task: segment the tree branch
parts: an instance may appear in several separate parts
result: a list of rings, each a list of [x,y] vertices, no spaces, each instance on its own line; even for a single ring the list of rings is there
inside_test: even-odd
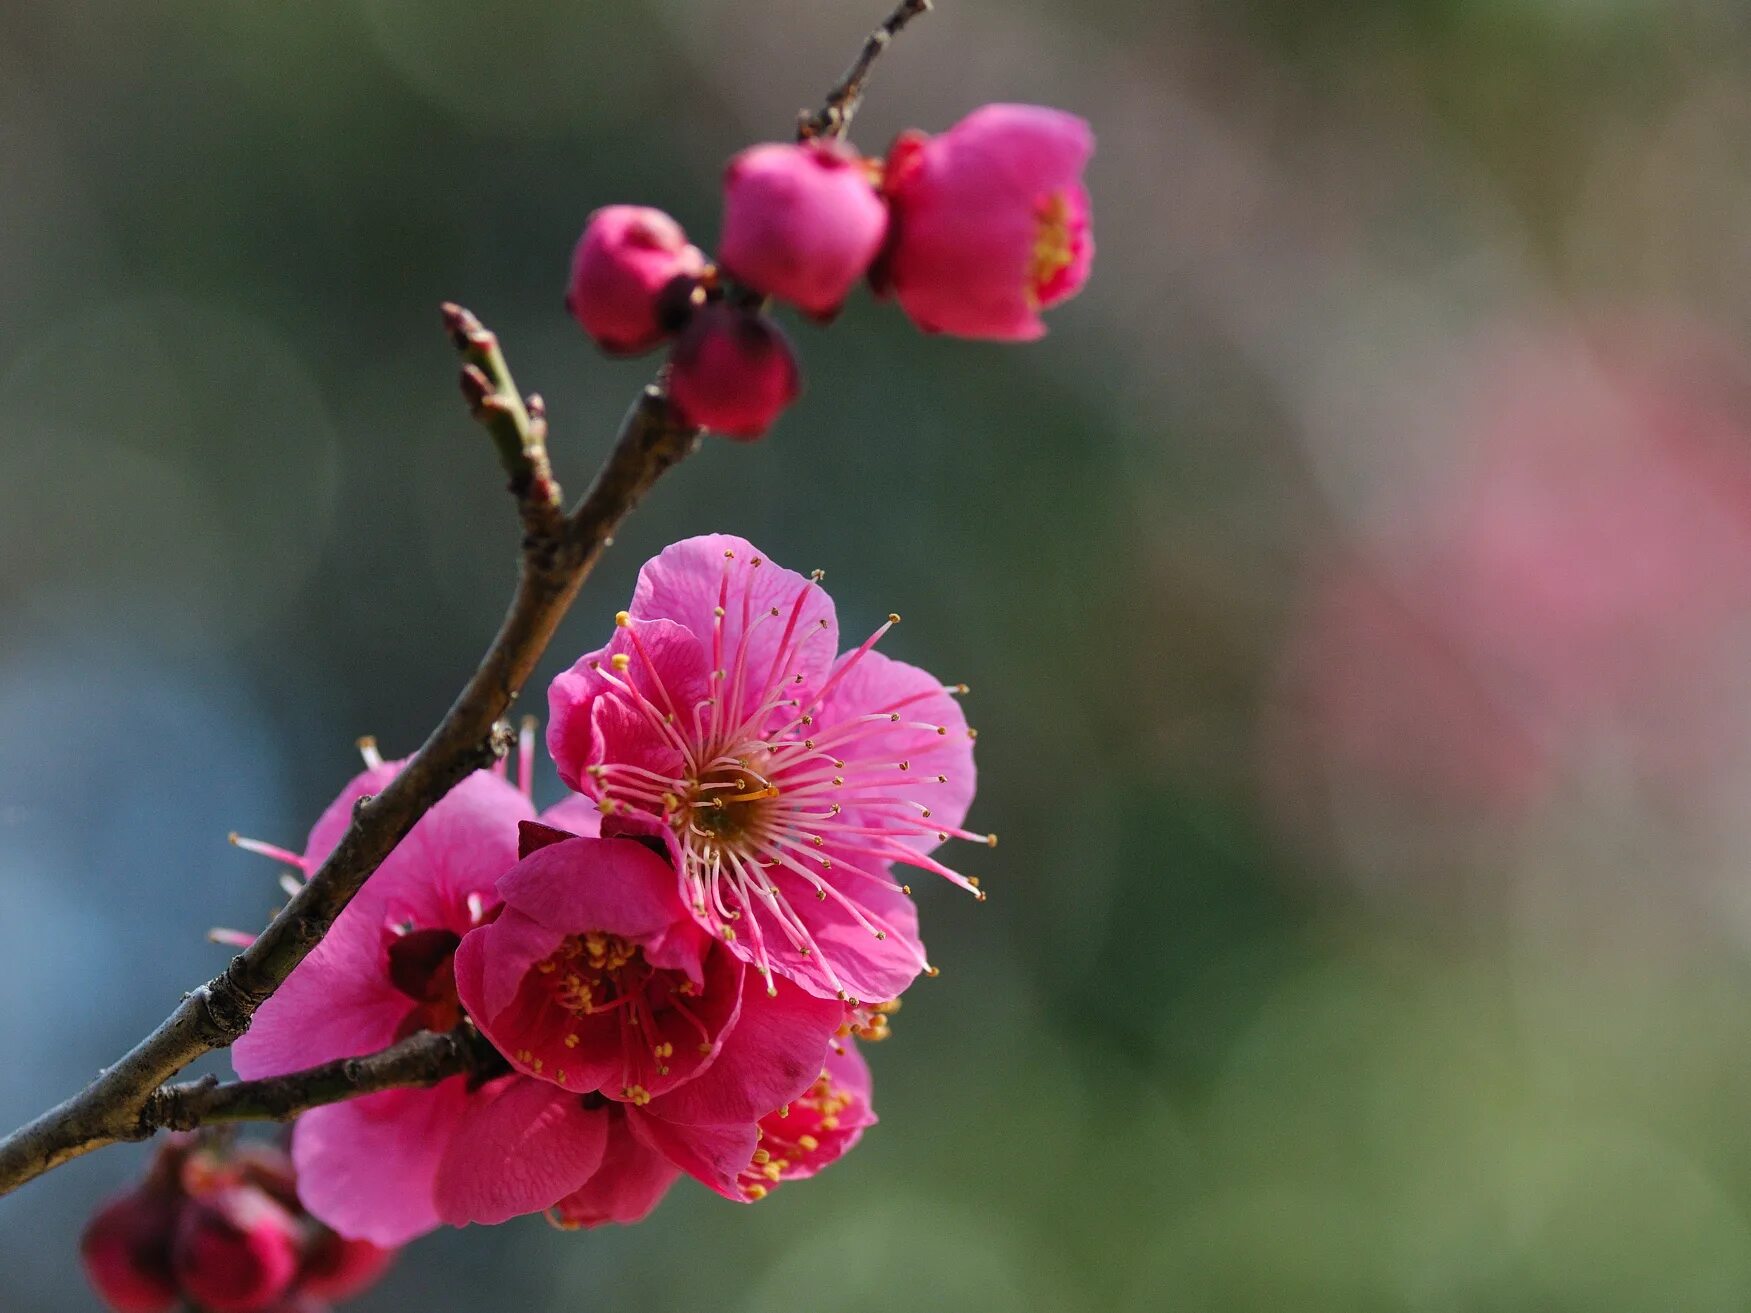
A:
[[[158,1088],[147,1099],[138,1117],[141,1136],[157,1130],[189,1130],[216,1123],[265,1120],[286,1121],[309,1109],[391,1089],[430,1086],[457,1074],[486,1079],[509,1070],[503,1059],[471,1025],[448,1032],[421,1031],[380,1052],[363,1057],[340,1059],[309,1069],[272,1078],[221,1083],[216,1076]]]
[[[473,416],[491,435],[529,534],[547,536],[555,530],[563,494],[554,479],[546,447],[547,428],[544,404],[536,394],[524,399],[514,383],[496,335],[486,329],[473,314],[452,302],[442,306],[445,326],[464,361],[460,376],[461,390]]]
[[[847,72],[828,94],[821,108],[814,111],[804,111],[799,118],[797,133],[800,141],[823,137],[839,139],[846,135],[852,118],[861,103],[869,76],[876,61],[906,25],[932,8],[932,0],[902,0],[886,20],[872,32]]]
[[[298,1081],[314,1106],[374,1090],[441,1080],[451,1058],[436,1050],[455,1037],[438,1037],[272,1081],[165,1083],[205,1053],[229,1045],[245,1032],[254,1013],[314,948],[365,881],[416,823],[464,777],[506,754],[511,732],[499,722],[523,687],[572,601],[619,525],[659,477],[697,448],[701,432],[675,417],[659,384],[646,387],[627,414],[613,447],[581,502],[567,515],[546,454],[546,416],[538,398],[519,395],[496,338],[463,308],[446,304],[444,321],[463,360],[462,386],[472,412],[491,436],[518,502],[525,533],[518,582],[508,610],[482,660],[436,728],[381,794],[360,800],[341,842],[256,939],[215,978],[189,993],[162,1023],[85,1088],[0,1141],[0,1196],[65,1162],[110,1143],[147,1138],[159,1127],[258,1116],[293,1116],[299,1109]],[[929,8],[929,0],[901,0],[815,114],[803,116],[798,135],[843,137],[876,58],[903,26]]]
[[[674,419],[660,390],[648,387],[627,415],[617,440],[584,502],[568,517],[553,517],[551,530],[528,525],[516,591],[500,629],[475,672],[425,743],[382,793],[357,804],[352,824],[330,856],[249,947],[236,956],[221,975],[187,995],[166,1020],[82,1091],[0,1141],[0,1195],[62,1163],[111,1142],[142,1138],[152,1131],[141,1116],[155,1090],[204,1053],[227,1046],[245,1031],[254,1012],[317,944],[363,883],[414,824],[466,775],[504,755],[510,740],[497,724],[529,677],[564,613],[620,523],[655,481],[696,447],[700,433]]]

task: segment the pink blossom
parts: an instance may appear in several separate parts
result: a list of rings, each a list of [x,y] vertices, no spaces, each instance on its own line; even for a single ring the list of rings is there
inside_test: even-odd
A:
[[[1093,135],[1086,121],[1061,111],[1030,105],[995,104],[982,107],[940,136],[903,133],[889,153],[884,188],[891,207],[891,237],[877,276],[879,288],[893,293],[906,313],[924,330],[972,338],[1031,341],[1046,332],[1039,312],[1072,297],[1087,281],[1094,253],[1088,195],[1080,179],[1093,150]]]
[[[169,1261],[179,1201],[168,1182],[149,1181],[141,1187],[118,1195],[107,1203],[88,1221],[80,1241],[80,1256],[88,1278],[106,1305],[116,1313],[167,1313],[179,1303],[179,1289]]]
[[[788,982],[771,991],[741,960],[707,935],[679,901],[672,863],[634,837],[564,838],[542,843],[499,881],[503,912],[465,937],[456,959],[457,988],[470,1016],[516,1070],[573,1093],[580,1107],[602,1122],[605,1141],[612,1105],[622,1105],[626,1133],[725,1194],[753,1154],[753,1125],[763,1113],[802,1093],[814,1078],[845,1011],[837,1001],[814,998]],[[614,1165],[622,1175],[595,1182],[588,1200],[604,1220],[638,1208],[657,1173],[629,1153]],[[573,1200],[572,1216],[588,1216],[585,1200]]]
[[[405,837],[344,911],[327,936],[258,1012],[251,1030],[233,1047],[234,1065],[245,1078],[282,1074],[336,1058],[376,1052],[417,1029],[453,1027],[461,1014],[454,986],[453,956],[463,936],[497,910],[496,880],[517,861],[517,825],[535,814],[522,792],[491,774],[479,773],[462,782]],[[440,1223],[496,1222],[546,1208],[581,1186],[600,1166],[604,1138],[599,1123],[551,1085],[510,1075],[473,1087],[459,1076],[427,1089],[397,1090],[312,1110],[298,1120],[293,1145],[301,1196],[309,1211],[344,1236],[397,1245]],[[308,868],[321,860],[344,832],[356,798],[382,789],[398,767],[379,764],[355,778],[318,821],[301,862]]]
[[[853,1041],[848,1039],[827,1054],[822,1072],[804,1093],[760,1120],[760,1146],[738,1180],[747,1198],[759,1200],[784,1181],[809,1178],[836,1161],[857,1144],[864,1130],[877,1121],[871,1106],[871,1073]]]
[[[888,226],[887,208],[871,183],[864,160],[837,142],[816,141],[804,144],[763,144],[741,151],[726,168],[723,230],[717,256],[727,272],[756,291],[789,302],[817,318],[835,315],[855,283],[865,274],[881,247]]]
[[[366,1241],[342,1236],[323,1226],[308,1240],[296,1283],[298,1293],[322,1300],[340,1300],[349,1298],[371,1287],[382,1277],[394,1260],[398,1251]]]
[[[743,539],[717,535],[676,543],[643,567],[629,610],[620,614],[612,641],[553,681],[548,744],[564,781],[618,816],[636,814],[661,825],[674,848],[681,897],[698,923],[769,980],[783,976],[822,998],[893,999],[927,966],[909,891],[889,870],[895,862],[942,874],[965,888],[975,883],[928,855],[951,835],[994,843],[961,827],[975,788],[971,735],[953,695],[959,689],[872,650],[898,616],[840,657],[834,606],[818,582],[774,565]]]
[[[697,310],[671,351],[668,386],[670,400],[685,422],[733,438],[749,440],[762,436],[802,391],[801,377],[792,348],[781,329],[767,316],[757,311],[717,302]]]
[[[705,257],[686,240],[682,227],[665,212],[647,207],[614,204],[593,213],[574,250],[566,299],[567,307],[579,324],[603,350],[612,354],[638,354],[657,346],[670,335],[663,316],[665,295],[678,280],[696,278],[706,269]]]
[[[299,1232],[297,1222],[285,1208],[254,1186],[239,1184],[221,1187],[189,1200],[179,1212],[172,1248],[172,1265],[181,1291],[191,1302],[212,1313],[257,1313],[289,1291],[299,1265]]]

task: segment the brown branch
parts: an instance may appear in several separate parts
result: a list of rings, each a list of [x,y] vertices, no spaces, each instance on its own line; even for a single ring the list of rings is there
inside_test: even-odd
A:
[[[159,1088],[150,1095],[138,1116],[141,1137],[158,1130],[192,1130],[200,1126],[243,1121],[287,1121],[309,1109],[391,1089],[430,1086],[457,1074],[483,1080],[508,1070],[503,1058],[469,1025],[447,1032],[421,1031],[380,1052],[361,1057],[340,1059],[298,1072],[258,1080],[221,1082],[214,1076]]]
[[[797,135],[800,140],[824,137],[839,139],[846,135],[852,118],[861,103],[870,74],[876,61],[906,25],[932,8],[932,0],[901,0],[897,6],[883,23],[872,32],[847,72],[828,94],[821,108],[814,111],[803,111],[798,120]]]
[[[516,591],[498,633],[471,678],[422,747],[380,795],[360,801],[349,830],[326,861],[249,947],[235,957],[221,975],[187,995],[167,1019],[85,1089],[0,1141],[0,1195],[66,1161],[106,1144],[150,1134],[140,1117],[155,1090],[204,1053],[230,1044],[246,1030],[253,1014],[322,938],[357,890],[407,832],[462,778],[505,753],[509,734],[497,724],[531,673],[578,589],[620,523],[657,479],[696,447],[699,432],[674,420],[660,391],[649,387],[629,412],[614,446],[584,501],[572,515],[552,518],[553,529],[527,533]]]
[[[417,1084],[447,1068],[422,1046],[375,1055],[266,1082],[195,1082],[166,1088],[166,1083],[198,1057],[234,1042],[247,1029],[253,1014],[315,946],[368,877],[420,819],[469,773],[505,755],[511,734],[499,721],[521,690],[586,577],[622,521],[659,477],[695,449],[702,433],[674,416],[659,385],[648,386],[627,413],[615,444],[584,497],[567,515],[546,454],[546,416],[538,398],[519,395],[495,337],[460,306],[444,306],[445,324],[463,358],[462,384],[472,412],[492,437],[519,504],[525,532],[519,576],[510,607],[480,664],[424,744],[380,795],[359,800],[351,826],[331,854],[259,936],[219,976],[189,993],[161,1024],[85,1088],[0,1141],[0,1196],[65,1162],[110,1143],[147,1138],[157,1127],[235,1116],[296,1114],[296,1098],[279,1083],[308,1079],[314,1094],[336,1089],[335,1100],[398,1084]],[[866,44],[819,111],[802,119],[798,135],[842,137],[861,98],[872,64],[901,27],[929,8],[929,0],[904,0]],[[408,1078],[374,1086],[379,1068]]]

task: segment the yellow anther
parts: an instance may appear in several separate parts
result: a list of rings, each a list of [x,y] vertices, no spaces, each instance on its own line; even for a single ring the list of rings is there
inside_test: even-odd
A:
[[[887,622],[891,625],[900,623],[902,617],[897,613],[890,613],[887,618]]]
[[[629,627],[631,618],[629,612],[622,610],[616,613],[615,618],[615,623],[617,627]]]
[[[641,1085],[629,1085],[623,1089],[623,1098],[637,1106],[643,1106],[649,1103],[651,1099],[650,1093]]]
[[[616,653],[611,656],[610,663],[616,672],[623,673],[627,671],[631,663],[631,659],[628,653]]]

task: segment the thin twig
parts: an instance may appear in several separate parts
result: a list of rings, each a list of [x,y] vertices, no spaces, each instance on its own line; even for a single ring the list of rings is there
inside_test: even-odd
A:
[[[523,397],[515,385],[496,335],[485,328],[471,312],[451,302],[441,307],[446,328],[464,361],[460,376],[461,390],[473,416],[491,434],[529,534],[550,536],[556,527],[563,494],[553,475],[546,447],[547,427],[544,405],[539,396]]]
[[[932,0],[902,0],[886,20],[872,32],[847,72],[828,94],[822,107],[814,111],[803,111],[799,118],[797,133],[800,140],[824,137],[839,139],[846,135],[852,118],[861,103],[869,76],[876,61],[906,25],[932,8]]]
[[[323,937],[364,882],[414,825],[464,777],[505,755],[512,737],[500,721],[525,683],[579,589],[622,521],[659,477],[696,448],[702,432],[678,420],[659,385],[647,386],[624,419],[615,444],[582,500],[568,515],[557,514],[562,495],[547,460],[545,412],[538,398],[519,395],[495,338],[461,307],[445,306],[445,321],[464,360],[463,387],[472,411],[491,435],[518,501],[525,532],[518,583],[507,613],[480,664],[428,739],[380,795],[358,801],[350,828],[326,860],[263,931],[219,976],[186,995],[168,1018],[82,1091],[0,1140],[0,1196],[76,1157],[113,1142],[146,1138],[156,1129],[241,1116],[296,1114],[296,1100],[279,1082],[310,1080],[312,1094],[335,1090],[334,1099],[441,1077],[449,1069],[421,1043],[266,1082],[165,1084],[200,1056],[234,1042],[247,1028],[254,1013]],[[876,58],[901,28],[929,8],[929,0],[904,0],[870,39],[820,110],[799,123],[799,136],[843,136]],[[376,1086],[378,1072],[410,1076]]]
[[[159,1088],[147,1099],[139,1118],[142,1136],[157,1130],[191,1130],[201,1126],[240,1121],[287,1121],[309,1109],[392,1089],[430,1086],[457,1074],[481,1080],[509,1070],[502,1057],[469,1025],[447,1032],[419,1032],[382,1051],[364,1057],[340,1059],[301,1071],[259,1080],[221,1082],[214,1076]]]

